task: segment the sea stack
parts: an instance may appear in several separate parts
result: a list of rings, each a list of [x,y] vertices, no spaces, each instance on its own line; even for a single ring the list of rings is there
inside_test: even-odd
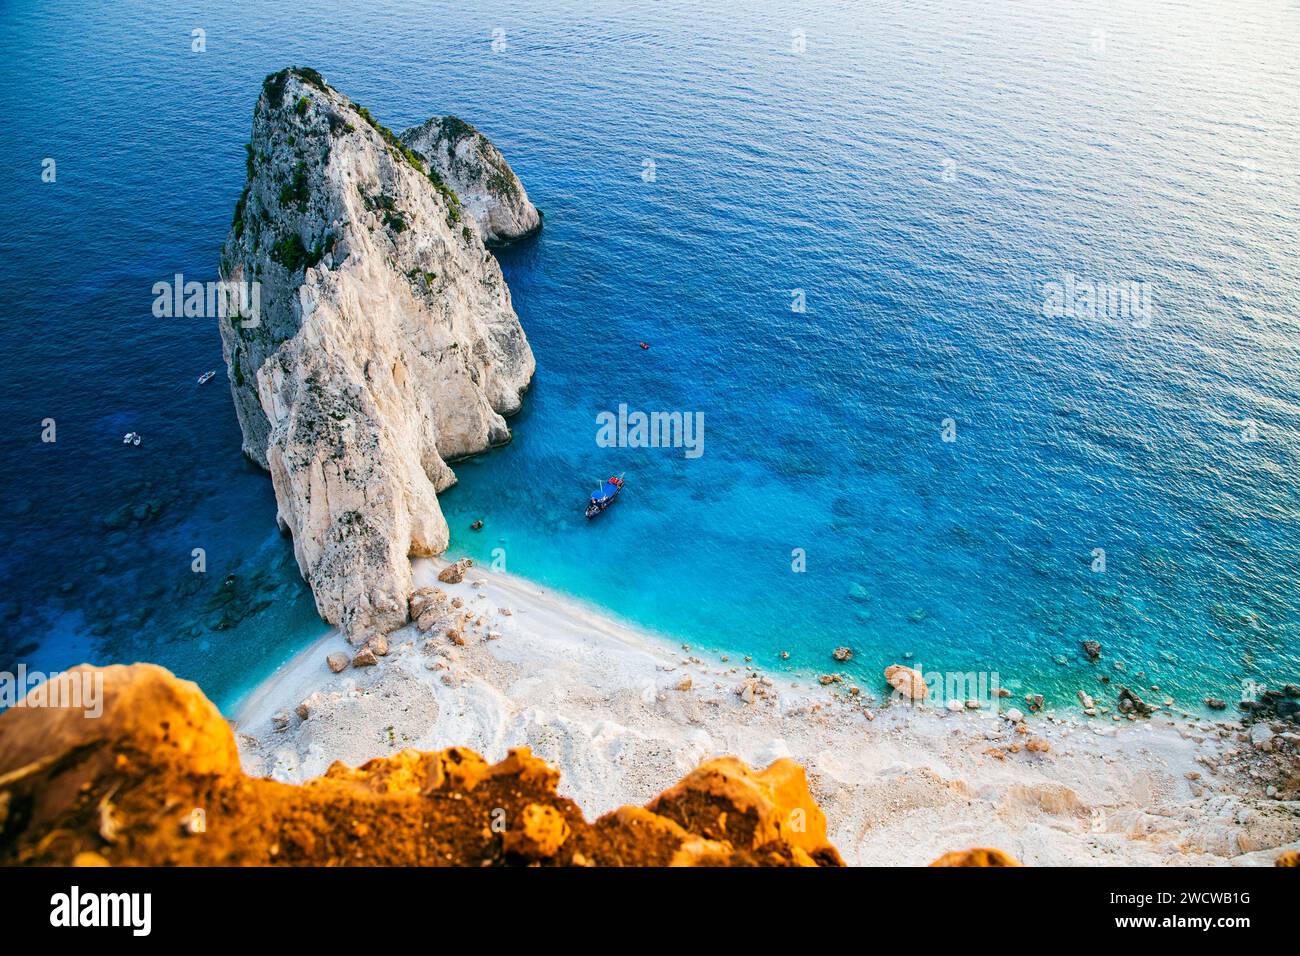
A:
[[[400,142],[419,155],[432,172],[458,195],[462,208],[486,244],[493,246],[516,241],[540,231],[542,216],[529,200],[522,184],[498,149],[474,127],[451,115],[433,118],[400,134]]]
[[[272,473],[280,525],[292,535],[296,558],[322,616],[354,638],[404,624],[412,585],[409,557],[437,554],[447,547],[450,533],[435,496],[456,481],[447,462],[509,441],[505,417],[517,411],[536,366],[502,274],[452,186],[367,111],[333,89],[313,69],[291,68],[267,77],[256,106],[244,188],[221,257],[221,277],[226,283],[259,283],[256,315],[246,306],[220,319],[220,333],[245,453]]]

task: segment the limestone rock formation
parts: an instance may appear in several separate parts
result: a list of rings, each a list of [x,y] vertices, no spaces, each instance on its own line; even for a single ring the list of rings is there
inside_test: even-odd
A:
[[[843,865],[827,838],[825,818],[811,796],[802,769],[785,759],[757,773],[732,757],[708,761],[645,808],[625,806],[589,824],[575,803],[557,794],[558,772],[521,747],[493,766],[461,747],[428,754],[408,749],[353,769],[337,762],[321,777],[298,786],[243,775],[231,728],[197,687],[151,664],[102,668],[104,712],[99,719],[86,720],[81,710],[19,707],[0,715],[0,865],[94,863],[98,865],[609,865]],[[57,679],[76,680],[84,666]]]
[[[248,155],[248,179],[222,252],[221,275],[229,288],[258,282],[259,294],[220,319],[223,349],[246,454],[272,472],[280,525],[291,533],[298,566],[313,590],[320,615],[349,633],[390,629],[405,623],[411,580],[408,556],[439,554],[450,539],[436,496],[456,480],[447,462],[510,440],[504,417],[516,412],[536,366],[499,267],[444,180],[366,111],[332,88],[313,70],[294,68],[268,76],[256,106]]]
[[[433,118],[400,134],[401,142],[421,156],[459,198],[462,212],[468,214],[486,244],[495,245],[516,241],[541,230],[542,216],[528,198],[523,186],[499,150],[474,127],[453,115]]]

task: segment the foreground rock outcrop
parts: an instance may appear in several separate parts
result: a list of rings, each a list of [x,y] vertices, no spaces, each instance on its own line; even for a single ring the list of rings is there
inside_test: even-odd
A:
[[[298,787],[242,774],[231,728],[197,687],[151,664],[104,667],[103,716],[86,720],[81,710],[16,708],[0,716],[0,864],[142,865],[612,865],[843,865],[827,838],[825,817],[811,797],[802,768],[786,759],[756,773],[734,758],[711,759],[644,808],[625,806],[589,824],[573,801],[557,795],[558,773],[523,747],[493,766],[464,748],[428,753],[406,750],[352,769],[336,762],[325,775]],[[73,680],[83,666],[59,678]]]
[[[499,245],[522,239],[539,231],[542,224],[541,214],[530,201],[522,184],[498,149],[474,127],[453,115],[433,118],[400,134],[400,141],[419,155],[459,197],[462,211],[467,213],[486,244]]]
[[[447,462],[509,441],[505,417],[517,411],[536,366],[499,267],[452,186],[367,111],[330,87],[316,71],[295,68],[268,76],[255,108],[245,187],[221,256],[221,278],[235,288],[258,282],[259,295],[219,319],[223,348],[246,454],[270,471],[278,502],[278,520],[293,536],[295,556],[323,617],[356,639],[403,624],[411,581],[408,557],[441,553],[450,538],[436,495],[456,480]]]

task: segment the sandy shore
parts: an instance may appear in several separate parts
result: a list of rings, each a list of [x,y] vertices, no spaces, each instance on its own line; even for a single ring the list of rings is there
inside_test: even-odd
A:
[[[732,753],[757,766],[786,755],[802,763],[830,823],[831,838],[848,862],[863,865],[919,865],[951,849],[994,845],[1034,865],[1269,864],[1282,849],[1300,849],[1300,808],[1293,769],[1297,742],[1274,734],[1266,745],[1237,724],[1155,718],[1135,722],[1027,715],[1023,727],[988,708],[954,714],[890,702],[876,686],[853,698],[844,686],[797,680],[736,660],[704,659],[665,639],[642,633],[522,579],[474,568],[460,585],[438,585],[483,621],[464,629],[465,646],[454,646],[441,626],[423,634],[412,625],[390,636],[391,652],[376,665],[331,674],[324,659],[332,651],[354,652],[336,632],[304,650],[247,696],[235,720],[245,767],[249,773],[297,782],[320,774],[336,759],[353,765],[409,746],[426,751],[461,744],[497,761],[512,746],[525,745],[561,769],[561,792],[575,799],[590,819],[621,804],[643,804],[707,757]],[[417,583],[432,585],[443,562],[418,561]],[[753,674],[752,703],[735,692]],[[307,720],[295,711],[307,700]]]

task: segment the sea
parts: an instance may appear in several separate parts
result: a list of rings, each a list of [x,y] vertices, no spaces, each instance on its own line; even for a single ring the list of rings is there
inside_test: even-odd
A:
[[[521,576],[700,653],[806,675],[834,670],[876,692],[884,665],[906,662],[927,672],[987,674],[1062,708],[1106,677],[1187,709],[1300,677],[1300,13],[1294,0],[897,0],[582,2],[576,0],[275,2],[5,0],[0,6],[0,199],[0,442],[0,670],[152,660],[197,683],[228,713],[257,683],[327,629],[278,530],[270,477],[243,457],[215,319],[155,316],[156,284],[212,280],[242,185],[253,108],[264,76],[289,65],[309,66],[395,131],[450,112],[477,126],[502,149],[546,218],[539,237],[497,253],[539,367],[508,446],[453,465],[460,482],[441,496],[456,556]],[[582,516],[588,495],[611,474],[626,479],[617,503],[595,520]],[[634,427],[640,416],[667,427],[653,445]]]

